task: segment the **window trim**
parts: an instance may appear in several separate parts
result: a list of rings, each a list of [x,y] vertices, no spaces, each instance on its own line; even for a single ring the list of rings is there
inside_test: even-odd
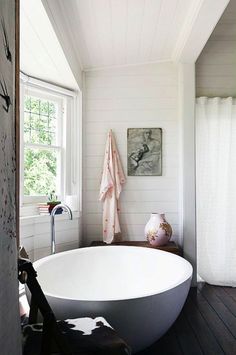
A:
[[[45,99],[45,92],[52,97],[54,96],[53,100],[57,101],[58,97],[62,105],[62,115],[65,115],[65,118],[61,120],[62,125],[61,128],[61,133],[65,132],[65,127],[69,128],[67,133],[65,138],[61,136],[61,160],[62,160],[60,172],[61,172],[61,190],[62,194],[61,199],[63,200],[67,194],[76,194],[79,198],[81,189],[80,172],[81,162],[80,164],[81,153],[78,155],[73,152],[76,140],[76,133],[80,138],[81,134],[81,105],[78,105],[81,101],[82,96],[80,91],[71,91],[49,83],[28,76],[21,72],[20,79],[21,88],[20,97],[21,108],[20,112],[21,122],[24,114],[24,99],[26,90],[31,91],[38,94],[43,93]],[[23,196],[24,188],[24,140],[23,136],[24,132],[24,127],[21,123],[20,135],[21,134],[20,154],[21,158],[20,171],[20,203],[21,211],[25,206],[28,212],[30,206],[32,206],[32,212],[35,216],[36,205],[37,203],[46,201],[47,196]],[[58,149],[58,146],[46,146],[47,148]],[[75,119],[79,116],[79,120]],[[67,145],[69,149],[65,149]],[[69,175],[67,170],[69,167]],[[82,145],[80,141],[80,148]],[[24,211],[22,214],[25,215]]]

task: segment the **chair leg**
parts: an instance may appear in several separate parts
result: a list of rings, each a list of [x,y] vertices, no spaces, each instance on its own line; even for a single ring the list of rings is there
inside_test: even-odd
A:
[[[55,318],[53,313],[48,314],[44,316],[43,328],[42,341],[41,350],[41,354],[39,355],[50,355],[52,350],[52,343],[53,339],[56,344],[58,349],[62,355],[73,355],[69,347],[69,345],[59,329]]]
[[[62,333],[58,327],[58,324],[56,323],[54,324],[53,333],[53,337],[58,347],[63,355],[73,355],[70,345],[69,346],[68,342],[65,337],[62,336]]]
[[[29,318],[28,323],[31,324],[37,323],[38,309],[37,303],[35,302],[34,297],[32,294],[31,298],[30,307]]]
[[[54,326],[53,321],[54,321],[52,316],[51,315],[49,316],[44,318],[43,327],[42,337],[41,350],[40,355],[50,355],[51,353],[52,338],[53,326]]]

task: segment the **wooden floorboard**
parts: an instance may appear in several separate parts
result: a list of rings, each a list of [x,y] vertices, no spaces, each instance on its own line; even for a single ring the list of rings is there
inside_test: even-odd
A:
[[[224,289],[226,292],[227,293],[236,301],[236,286],[235,288],[229,287],[224,287]]]
[[[236,354],[236,342],[234,338],[231,333],[222,321],[214,309],[209,303],[202,295],[198,289],[197,293],[190,292],[190,295],[207,323],[211,329],[218,342],[226,354],[231,355]]]
[[[161,340],[162,349],[162,353],[159,348],[159,354],[163,354],[164,352],[165,351],[167,355],[182,355],[182,351],[176,333],[174,329],[174,327],[172,327],[169,331],[166,337],[165,335]],[[157,354],[157,352],[154,353]]]
[[[183,311],[191,326],[194,331],[197,338],[203,350],[204,354],[209,355],[222,355],[224,354],[223,350],[212,332],[208,324],[205,320],[200,312],[189,296],[184,307]]]
[[[205,285],[201,290],[201,293],[211,306],[228,329],[229,331],[234,337],[236,340],[236,318],[217,295],[215,289],[209,285]]]
[[[164,355],[162,354],[169,355],[182,355],[183,353],[174,330],[173,326],[160,340],[147,349],[135,355]]]
[[[149,348],[144,351],[138,353],[138,355],[225,355],[236,355],[236,288],[213,286],[202,283],[196,288],[192,288],[182,311],[175,323],[167,333],[158,341]]]
[[[195,355],[202,355],[204,354],[201,348],[201,346],[196,337],[194,332],[193,332],[192,328],[189,323],[185,317],[184,312],[182,312],[178,318],[177,322],[175,322],[174,327],[179,342],[182,349],[182,353],[188,355],[188,354]]]
[[[229,310],[236,318],[236,303],[234,299],[229,295],[223,287],[216,287],[218,286],[214,287],[214,290],[217,295]]]

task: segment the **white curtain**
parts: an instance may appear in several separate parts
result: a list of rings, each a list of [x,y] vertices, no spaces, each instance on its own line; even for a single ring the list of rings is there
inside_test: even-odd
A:
[[[198,273],[208,283],[217,285],[236,286],[236,100],[230,97],[225,99],[219,98],[210,98],[202,97],[197,99],[196,108],[196,139],[197,207],[197,241]]]

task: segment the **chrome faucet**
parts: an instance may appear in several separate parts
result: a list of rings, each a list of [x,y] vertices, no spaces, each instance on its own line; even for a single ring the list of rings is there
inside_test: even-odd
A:
[[[55,239],[55,217],[56,211],[60,208],[68,212],[69,219],[72,220],[73,218],[72,212],[70,208],[67,205],[63,204],[58,204],[52,209],[51,214],[51,254],[55,254],[56,250]]]

